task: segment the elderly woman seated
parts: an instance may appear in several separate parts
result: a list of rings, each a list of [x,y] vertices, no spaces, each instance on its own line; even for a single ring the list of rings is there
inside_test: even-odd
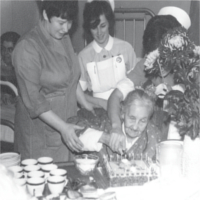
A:
[[[154,94],[150,92],[146,91],[142,89],[136,89],[128,94],[122,105],[121,112],[121,118],[123,130],[126,139],[125,143],[125,149],[122,149],[121,153],[125,153],[129,155],[134,155],[134,157],[140,157],[142,153],[151,158],[155,157],[156,147],[157,143],[164,139],[162,136],[160,131],[151,122],[151,117],[153,113],[155,101]],[[84,133],[80,135],[80,139],[84,145],[84,150],[89,151],[105,151],[105,147],[108,153],[111,154],[117,155],[116,152],[111,151],[108,147],[109,147],[109,142],[112,132],[111,134],[88,128]]]

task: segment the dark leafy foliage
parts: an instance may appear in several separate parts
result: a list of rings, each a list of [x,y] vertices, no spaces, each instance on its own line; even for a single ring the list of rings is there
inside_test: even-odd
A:
[[[75,116],[70,118],[66,121],[69,123],[77,124],[77,125],[85,127],[85,129],[81,130],[77,133],[78,135],[85,131],[86,128],[93,128],[94,129],[103,131],[107,133],[111,130],[111,124],[106,111],[102,108],[95,108],[94,111],[95,111],[95,115],[91,112],[83,108],[82,108],[78,111],[77,116]]]
[[[153,64],[147,67],[147,73],[152,77],[157,77],[161,68],[166,71],[173,70],[174,76],[174,83],[183,85],[185,89],[184,94],[178,91],[171,91],[166,95],[165,99],[168,102],[167,109],[172,119],[177,122],[177,126],[181,135],[189,135],[193,139],[199,136],[200,132],[200,68],[200,48],[196,49],[197,48],[193,42],[191,42],[189,38],[185,29],[181,27],[169,31],[163,38],[160,45],[158,49],[159,54],[156,58]]]

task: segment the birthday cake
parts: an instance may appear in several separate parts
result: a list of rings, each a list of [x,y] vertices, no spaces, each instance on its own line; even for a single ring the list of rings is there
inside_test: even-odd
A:
[[[151,181],[158,178],[159,174],[159,169],[156,163],[149,159],[145,160],[129,160],[124,158],[117,160],[108,161],[108,160],[104,158],[104,171],[107,176],[109,179],[110,187],[130,186],[137,185],[142,185],[147,182]]]

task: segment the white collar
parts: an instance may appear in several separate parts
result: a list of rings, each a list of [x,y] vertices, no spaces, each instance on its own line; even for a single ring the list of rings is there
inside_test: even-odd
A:
[[[110,51],[111,50],[113,46],[114,38],[113,37],[109,35],[109,37],[108,42],[104,48],[105,49],[108,51]],[[98,44],[95,40],[93,40],[92,45],[94,49],[97,53],[100,53],[101,52],[103,48],[100,46]]]

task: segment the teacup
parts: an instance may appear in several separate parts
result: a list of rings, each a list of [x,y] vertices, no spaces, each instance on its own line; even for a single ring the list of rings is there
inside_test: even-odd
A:
[[[43,165],[52,164],[53,162],[53,158],[49,157],[39,157],[41,158],[37,158],[39,159],[37,160],[39,165],[42,166]]]
[[[37,165],[38,163],[38,161],[34,159],[26,159],[22,161],[21,164],[23,167],[30,165]]]
[[[18,179],[16,178],[15,180],[16,184],[20,186],[25,190],[26,190],[26,179],[24,178]]]
[[[36,165],[27,165],[29,166],[25,166],[24,169],[24,173],[25,177],[27,177],[28,173],[32,171],[39,171],[40,170],[40,166]]]
[[[13,166],[9,167],[9,170],[13,172],[15,178],[22,178],[23,176],[23,167],[16,165],[18,166]]]
[[[66,184],[66,178],[63,176],[49,176],[47,180],[49,190],[51,193],[52,194],[58,194],[62,193],[63,189]]]
[[[28,192],[31,194],[29,195],[36,196],[42,196],[44,189],[45,185],[45,181],[44,178],[36,177],[32,178],[27,179],[27,186]]]
[[[49,164],[41,166],[41,170],[45,173],[45,179],[47,179],[49,175],[50,171],[51,171],[58,168],[58,166],[54,164]]]
[[[18,179],[22,179],[26,177],[25,176],[23,173],[16,173],[14,176],[14,178]]]
[[[36,177],[45,178],[45,176],[44,172],[40,171],[31,171],[27,174],[27,178],[32,178]]]
[[[50,171],[50,176],[62,176],[66,178],[67,176],[67,170],[63,169],[55,169]]]

